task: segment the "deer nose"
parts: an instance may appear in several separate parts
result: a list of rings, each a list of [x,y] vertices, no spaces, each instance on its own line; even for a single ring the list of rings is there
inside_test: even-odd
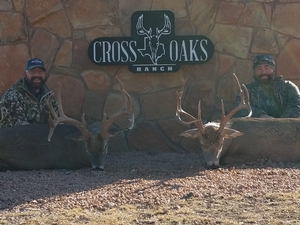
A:
[[[218,169],[219,167],[219,165],[212,164],[212,165],[207,166],[207,169],[214,170],[214,169]]]

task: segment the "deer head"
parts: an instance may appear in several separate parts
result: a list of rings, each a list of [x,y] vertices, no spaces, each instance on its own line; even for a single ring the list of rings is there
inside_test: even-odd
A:
[[[136,25],[137,33],[137,34],[145,36],[147,36],[148,40],[148,44],[150,49],[151,54],[147,53],[144,55],[148,55],[153,63],[157,65],[157,61],[164,53],[164,48],[159,56],[158,51],[159,47],[163,48],[159,40],[162,34],[163,35],[167,35],[171,33],[171,24],[170,20],[168,16],[164,14],[164,27],[161,29],[156,28],[155,34],[152,33],[152,27],[147,30],[144,26],[143,21],[143,15],[140,16]]]
[[[130,95],[126,92],[123,86],[118,77],[116,77],[121,89],[122,95],[123,105],[121,109],[110,118],[107,118],[106,113],[103,113],[102,128],[96,129],[88,129],[84,113],[81,118],[81,122],[72,118],[66,116],[64,112],[62,107],[61,96],[61,86],[59,89],[57,94],[57,98],[59,113],[59,117],[55,112],[50,101],[51,98],[48,99],[51,113],[52,116],[49,116],[49,120],[50,130],[48,136],[48,141],[50,141],[52,136],[55,129],[58,124],[63,123],[70,124],[76,127],[81,133],[81,135],[71,135],[66,138],[71,139],[78,141],[85,141],[85,150],[89,158],[92,165],[92,169],[97,170],[103,170],[106,156],[108,148],[108,142],[109,138],[123,131],[128,129],[132,129],[134,122],[134,115],[131,109],[131,99]],[[124,115],[128,115],[130,122],[131,122],[129,128],[124,129],[115,133],[109,133],[109,129],[112,124],[117,120]]]
[[[219,162],[220,154],[222,150],[225,138],[234,138],[244,134],[233,129],[226,127],[226,125],[234,114],[243,109],[247,109],[249,113],[247,117],[251,116],[252,112],[249,101],[249,94],[246,86],[242,83],[242,88],[235,74],[233,74],[239,88],[240,96],[241,100],[238,106],[235,108],[225,116],[225,113],[223,100],[221,100],[222,114],[220,123],[215,122],[211,122],[203,124],[201,117],[201,102],[199,99],[198,106],[198,118],[196,118],[190,114],[184,111],[181,106],[181,101],[187,79],[185,81],[182,87],[182,89],[177,95],[177,105],[176,116],[181,123],[188,125],[194,124],[196,128],[187,130],[180,134],[181,136],[189,138],[199,138],[207,165],[211,168],[216,168],[219,166]],[[183,117],[187,120],[185,121],[181,118]]]

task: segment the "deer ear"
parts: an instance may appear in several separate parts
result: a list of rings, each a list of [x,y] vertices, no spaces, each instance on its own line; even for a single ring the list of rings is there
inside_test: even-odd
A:
[[[225,128],[222,133],[223,133],[225,139],[226,138],[230,138],[230,139],[240,136],[245,134],[241,132],[233,129],[227,128]]]
[[[180,134],[180,136],[181,136],[192,139],[197,138],[199,137],[199,133],[198,128],[193,128],[195,129],[190,129],[185,131]]]

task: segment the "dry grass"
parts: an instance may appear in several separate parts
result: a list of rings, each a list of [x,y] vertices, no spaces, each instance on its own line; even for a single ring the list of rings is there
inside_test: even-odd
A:
[[[89,224],[94,225],[99,224],[103,225],[154,224],[172,224],[176,225],[183,224],[204,224],[211,225],[220,224],[224,225],[245,224],[266,224],[273,225],[300,224],[300,194],[298,191],[293,193],[270,193],[262,198],[255,198],[236,195],[228,197],[217,196],[207,199],[196,199],[192,197],[188,200],[183,199],[172,202],[168,204],[152,205],[143,204],[129,205],[124,205],[108,208],[104,210],[90,210],[77,208],[71,209],[62,209],[42,210],[26,208],[21,212],[8,212],[0,215],[0,224],[58,224],[62,225],[77,224]]]
[[[50,224],[65,225],[74,224],[129,225],[165,224],[171,225],[188,224],[215,225],[256,224],[271,225],[300,224],[300,164],[290,164],[274,163],[264,160],[250,164],[213,170],[205,170],[201,160],[201,156],[164,153],[156,155],[141,154],[111,155],[105,172],[92,171],[85,169],[74,171],[57,170],[49,171],[17,171],[0,174],[0,183],[1,187],[0,198],[0,224]]]

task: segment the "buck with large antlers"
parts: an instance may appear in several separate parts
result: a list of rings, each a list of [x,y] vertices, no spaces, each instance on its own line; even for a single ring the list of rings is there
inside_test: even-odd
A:
[[[222,115],[220,123],[212,122],[202,124],[200,100],[198,106],[198,118],[196,118],[182,109],[181,102],[185,85],[183,85],[182,89],[178,94],[176,116],[181,123],[188,125],[194,124],[197,128],[189,129],[179,135],[189,138],[199,138],[208,168],[218,168],[220,163],[226,165],[242,164],[243,163],[254,161],[260,158],[265,158],[277,162],[296,162],[300,160],[300,119],[294,118],[254,118],[250,117],[252,112],[249,101],[249,96],[248,91],[245,85],[240,86],[238,78],[234,75],[239,87],[241,100],[238,106],[225,116],[223,101],[221,101],[222,105]],[[250,112],[247,117],[230,119],[235,113],[242,109],[246,109]]]
[[[140,53],[144,56],[144,55],[148,55],[151,59],[152,63],[156,65],[159,58],[160,58],[165,54],[165,50],[163,44],[161,44],[159,38],[163,35],[167,35],[171,33],[171,23],[169,18],[165,13],[164,16],[164,27],[161,29],[156,28],[156,32],[154,35],[152,32],[152,27],[147,30],[144,26],[143,21],[143,15],[140,16],[136,25],[137,34],[144,36],[146,36],[144,43],[144,49],[139,49]]]
[[[60,90],[56,97],[59,105],[59,117],[55,114],[54,109],[50,107],[53,119],[49,117],[50,131],[48,124],[37,124],[17,126],[0,129],[0,171],[13,170],[26,170],[49,169],[76,169],[91,166],[95,170],[103,170],[108,146],[108,139],[113,136],[125,130],[124,129],[114,133],[109,133],[110,126],[117,120],[123,116],[128,116],[130,121],[129,130],[134,126],[134,115],[131,109],[131,96],[125,91],[123,86],[118,78],[116,78],[120,85],[123,99],[123,106],[118,112],[109,118],[103,113],[102,128],[88,128],[83,114],[81,122],[66,116],[63,111],[62,107]],[[78,130],[82,133],[78,135]]]

